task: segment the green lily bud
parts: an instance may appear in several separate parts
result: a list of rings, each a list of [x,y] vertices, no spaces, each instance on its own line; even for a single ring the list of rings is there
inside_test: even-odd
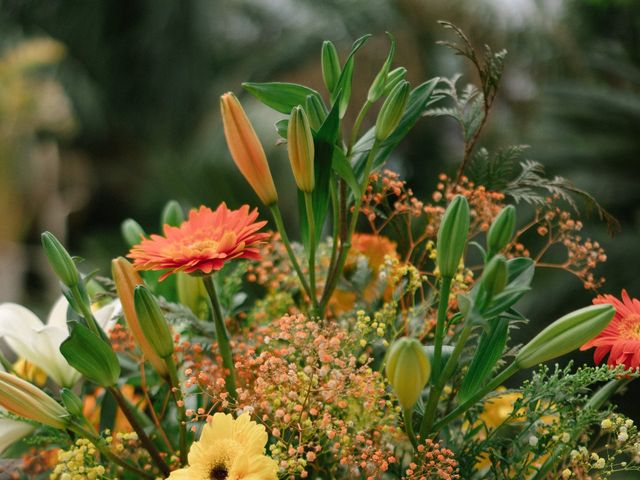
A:
[[[145,232],[138,222],[130,218],[128,218],[122,222],[121,227],[121,232],[126,244],[130,247],[138,244],[147,236]]]
[[[396,44],[394,37],[390,33],[386,32],[391,41],[391,45],[389,53],[381,69],[376,76],[368,92],[367,100],[372,103],[378,100],[384,93],[391,63],[395,54]]]
[[[375,136],[377,141],[382,141],[388,138],[398,125],[403,116],[410,93],[410,86],[408,82],[403,80],[396,85],[384,102],[378,115],[375,127]]]
[[[67,411],[73,415],[78,417],[83,415],[83,403],[79,396],[72,391],[66,388],[62,388],[60,394],[61,399],[63,404]]]
[[[502,209],[491,225],[487,235],[487,245],[488,251],[487,255],[489,259],[498,252],[505,248],[512,239],[515,232],[516,214],[515,207],[510,205]]]
[[[67,251],[52,233],[47,231],[41,234],[41,240],[44,251],[52,268],[63,284],[70,288],[77,286],[80,279],[77,268],[73,260]]]
[[[448,206],[443,216],[437,237],[437,264],[442,277],[453,278],[456,273],[467,242],[467,238],[469,230],[470,218],[468,202],[465,197],[461,195],[457,195]]]
[[[177,201],[172,200],[167,203],[163,209],[161,217],[161,226],[168,225],[176,227],[180,225],[185,221],[185,217],[183,209]]]
[[[106,387],[114,385],[117,381],[121,371],[118,359],[111,347],[103,338],[81,323],[72,321],[70,335],[60,346],[60,351],[70,365],[81,373],[85,377],[99,385]]]
[[[421,393],[430,377],[431,369],[430,363],[422,345],[418,340],[406,337],[404,337],[394,342],[390,348],[387,359],[386,368],[386,374],[390,385],[397,396],[400,404],[403,410],[411,409],[420,397]]]
[[[383,94],[385,96],[387,96],[399,82],[405,79],[408,70],[404,67],[399,67],[388,73]]]
[[[168,358],[173,354],[174,346],[172,336],[166,321],[155,299],[149,290],[143,285],[137,285],[134,291],[134,299],[135,309],[143,333],[151,346],[158,355],[162,358]]]
[[[305,103],[305,112],[307,113],[310,126],[313,130],[318,131],[322,125],[327,115],[325,107],[323,103],[317,96],[313,95],[307,95]]]
[[[507,284],[508,276],[508,272],[506,259],[501,255],[497,255],[486,265],[483,273],[479,281],[478,294],[476,300],[479,309],[481,310],[490,303],[493,297],[503,291]]]
[[[328,92],[333,93],[338,83],[341,72],[341,68],[337,51],[335,45],[330,41],[324,41],[321,53],[321,62],[323,79]]]
[[[296,106],[292,110],[288,126],[288,154],[294,176],[297,185],[300,190],[306,193],[312,192],[315,186],[314,165],[314,143],[308,119],[302,107]]]
[[[599,334],[609,323],[615,315],[615,308],[609,304],[600,304],[586,307],[567,314],[554,322],[543,330],[519,351],[514,362],[521,368],[528,368],[563,355],[576,349]]]

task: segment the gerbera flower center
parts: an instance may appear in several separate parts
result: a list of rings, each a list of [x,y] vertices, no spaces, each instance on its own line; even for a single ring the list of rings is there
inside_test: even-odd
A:
[[[636,340],[640,340],[640,314],[631,314],[625,317],[624,322],[621,326],[621,333],[629,336]]]
[[[213,467],[210,473],[210,479],[213,480],[226,480],[228,476],[228,471],[225,465],[217,465],[217,466]]]

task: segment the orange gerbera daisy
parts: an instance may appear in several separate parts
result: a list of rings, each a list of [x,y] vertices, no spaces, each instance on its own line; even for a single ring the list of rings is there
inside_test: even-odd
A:
[[[189,212],[189,218],[178,227],[164,225],[164,236],[153,235],[132,248],[128,256],[138,270],[169,270],[159,278],[162,280],[172,273],[179,272],[209,274],[213,271],[220,270],[227,261],[238,258],[260,259],[260,254],[257,248],[269,234],[257,232],[268,222],[264,221],[255,222],[258,215],[257,208],[249,212],[249,206],[245,205],[236,210],[229,210],[224,202],[214,211],[204,205]]]
[[[623,364],[628,368],[640,368],[640,300],[630,298],[627,292],[622,290],[622,301],[611,295],[600,295],[593,300],[593,304],[612,304],[616,311],[614,318],[604,330],[594,338],[583,345],[580,350],[585,350],[595,346],[594,361],[597,365],[609,354],[607,363],[612,366]]]

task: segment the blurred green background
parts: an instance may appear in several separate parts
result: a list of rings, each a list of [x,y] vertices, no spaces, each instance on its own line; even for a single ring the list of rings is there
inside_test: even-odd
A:
[[[233,166],[224,143],[218,111],[218,96],[230,89],[241,95],[240,82],[284,80],[307,84],[322,91],[319,56],[322,39],[332,39],[344,57],[354,39],[365,33],[375,34],[356,60],[354,101],[362,100],[388,49],[384,30],[394,33],[399,43],[395,66],[406,65],[413,85],[430,77],[463,73],[463,82],[476,81],[468,64],[435,41],[451,36],[436,23],[442,18],[459,25],[480,48],[484,43],[509,52],[499,98],[479,145],[492,149],[514,144],[530,144],[527,157],[543,162],[551,175],[562,175],[593,194],[622,224],[622,232],[612,239],[598,218],[585,219],[585,234],[603,243],[609,258],[599,272],[608,279],[600,292],[617,294],[626,287],[632,296],[640,296],[640,1],[636,0],[226,0],[110,0],[62,1],[0,0],[0,279],[0,301],[17,301],[43,310],[58,291],[39,250],[39,233],[51,229],[76,254],[86,258],[85,272],[95,267],[106,273],[109,259],[126,251],[118,230],[121,220],[132,216],[149,232],[157,231],[160,211],[168,199],[178,199],[185,207],[226,201],[233,206],[259,203]],[[420,196],[427,199],[441,170],[452,174],[461,159],[461,138],[453,122],[440,118],[423,118],[390,161]],[[567,273],[539,272],[534,292],[521,308],[531,317],[534,331],[560,314],[589,303],[594,295]],[[267,150],[286,215],[293,220],[295,206],[291,175],[273,126],[277,115],[243,94],[242,99]],[[584,353],[577,360],[590,362],[591,354]],[[640,393],[636,387],[628,398]]]

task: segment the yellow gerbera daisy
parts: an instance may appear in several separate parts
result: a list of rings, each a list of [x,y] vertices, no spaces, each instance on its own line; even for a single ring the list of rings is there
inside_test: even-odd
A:
[[[189,466],[172,472],[167,480],[277,480],[277,463],[271,458],[265,455],[265,447],[268,437],[264,427],[251,420],[249,413],[244,413],[235,420],[232,415],[216,413],[207,423],[204,427],[199,441],[193,443],[188,456]]]

